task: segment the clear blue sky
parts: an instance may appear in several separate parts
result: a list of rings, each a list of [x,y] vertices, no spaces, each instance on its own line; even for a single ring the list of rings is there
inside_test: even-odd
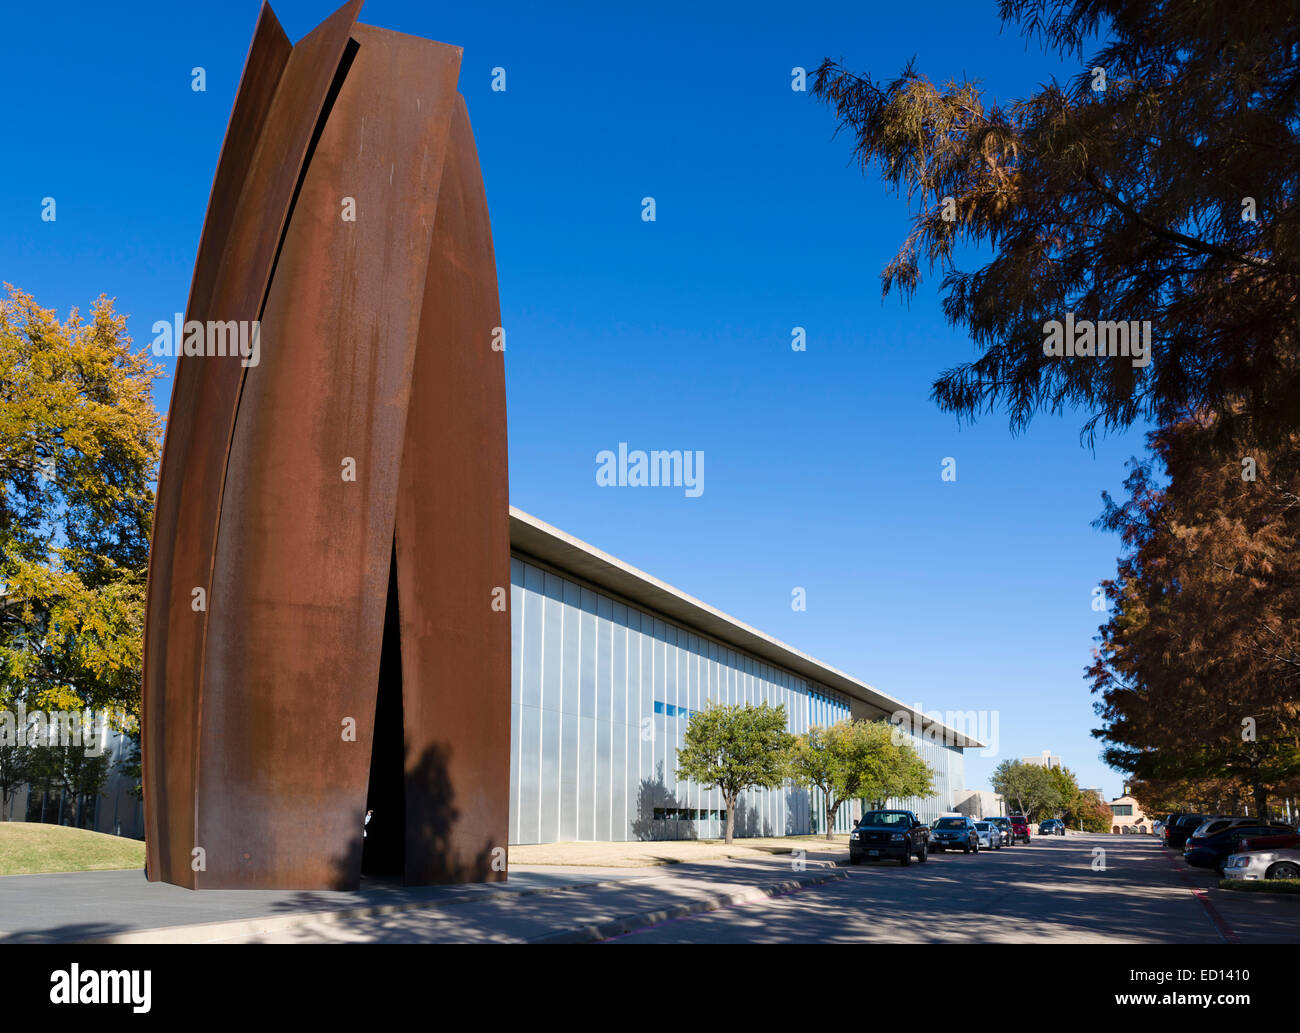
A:
[[[1143,450],[1138,431],[1082,448],[1077,435],[1085,414],[1040,419],[1017,439],[999,414],[962,429],[927,399],[937,372],[973,355],[971,342],[943,322],[936,278],[927,279],[910,305],[880,297],[878,274],[907,231],[907,203],[853,168],[828,108],[790,88],[792,66],[814,69],[826,55],[888,79],[915,53],[919,69],[937,79],[973,75],[1002,101],[1077,71],[1001,27],[994,2],[581,5],[369,0],[363,22],[464,46],[461,84],[477,139],[494,231],[507,350],[512,503],[897,697],[932,708],[999,712],[1001,757],[1059,753],[1082,781],[1118,796],[1122,777],[1100,764],[1089,691],[1083,677],[1098,622],[1090,589],[1113,571],[1119,541],[1092,529],[1103,489],[1122,485],[1124,459]],[[63,313],[105,291],[129,314],[136,342],[149,342],[151,322],[183,309],[213,170],[258,8],[253,0],[215,3],[25,4],[7,11],[0,80],[9,125],[0,176],[0,275]],[[595,454],[624,440],[630,447],[703,450],[705,493],[696,499],[672,488],[598,488]],[[292,40],[301,37],[335,5],[291,0],[274,5]],[[968,786],[981,787],[998,758],[969,757]],[[790,350],[791,327],[807,327],[807,353]],[[42,197],[56,197],[57,223],[40,221]],[[957,458],[957,482],[940,481],[940,461]],[[641,197],[656,198],[657,222],[641,221]],[[507,69],[507,91],[490,90],[492,67]],[[206,68],[207,92],[191,91],[192,67]],[[793,587],[807,589],[807,612],[791,610]]]

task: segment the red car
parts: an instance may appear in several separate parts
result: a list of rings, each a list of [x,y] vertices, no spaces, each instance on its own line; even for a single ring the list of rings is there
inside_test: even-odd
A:
[[[1251,837],[1243,837],[1237,843],[1236,853],[1245,853],[1258,850],[1269,850],[1287,848],[1300,848],[1300,834],[1290,835]]]
[[[1022,840],[1026,844],[1030,844],[1030,836],[1031,832],[1029,824],[1023,815],[1011,815],[1007,817],[1011,824],[1012,838],[1013,843],[1018,840]]]

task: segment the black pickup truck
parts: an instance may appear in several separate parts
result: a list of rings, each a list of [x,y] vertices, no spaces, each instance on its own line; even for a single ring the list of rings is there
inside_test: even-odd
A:
[[[909,865],[914,856],[918,862],[926,862],[929,850],[929,829],[913,812],[902,810],[875,810],[866,812],[850,834],[850,863],[857,865],[864,860],[897,859],[901,865]]]

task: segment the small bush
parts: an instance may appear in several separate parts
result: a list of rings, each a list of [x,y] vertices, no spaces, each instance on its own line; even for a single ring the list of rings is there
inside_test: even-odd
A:
[[[1290,879],[1273,879],[1254,881],[1221,879],[1218,886],[1222,889],[1246,892],[1284,894],[1300,894],[1300,880]]]

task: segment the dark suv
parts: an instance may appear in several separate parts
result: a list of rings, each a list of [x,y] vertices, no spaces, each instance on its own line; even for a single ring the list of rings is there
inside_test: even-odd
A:
[[[919,863],[927,861],[929,848],[929,829],[913,812],[901,810],[876,810],[866,812],[850,834],[850,862],[856,865],[865,860],[877,860],[883,858],[894,858],[906,867],[914,856]]]
[[[1197,828],[1212,816],[1201,814],[1185,814],[1175,820],[1171,827],[1167,829],[1165,837],[1165,845],[1181,851],[1186,842],[1195,832]]]
[[[950,849],[960,849],[964,853],[979,852],[978,832],[973,819],[967,816],[945,816],[938,819],[933,825],[930,841],[932,848],[940,852]]]

